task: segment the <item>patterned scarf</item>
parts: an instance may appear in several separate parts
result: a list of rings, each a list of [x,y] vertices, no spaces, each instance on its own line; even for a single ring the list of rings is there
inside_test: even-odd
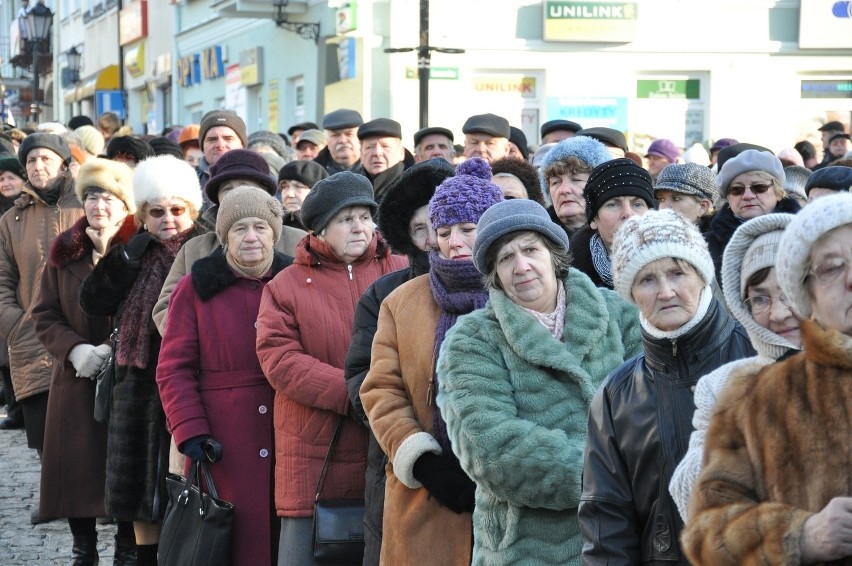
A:
[[[162,241],[153,237],[142,258],[141,270],[126,298],[119,327],[116,360],[118,365],[146,369],[150,361],[150,341],[152,334],[157,332],[152,317],[152,312],[166,278],[178,252],[189,237],[196,234],[194,227],[179,234],[173,239]]]
[[[434,402],[439,380],[435,368],[441,345],[447,332],[455,323],[459,315],[467,314],[486,305],[488,298],[488,292],[484,285],[483,277],[476,269],[471,260],[452,260],[444,258],[439,252],[434,251],[430,253],[430,282],[433,298],[441,309],[441,312],[436,330],[433,353],[433,382],[430,401],[434,408],[434,435],[444,451],[445,456],[453,454],[446,428],[446,424],[441,415],[438,405]]]
[[[590,250],[594,267],[603,282],[609,287],[613,288],[613,277],[611,269],[611,259],[603,241],[599,234],[595,233],[590,240]]]

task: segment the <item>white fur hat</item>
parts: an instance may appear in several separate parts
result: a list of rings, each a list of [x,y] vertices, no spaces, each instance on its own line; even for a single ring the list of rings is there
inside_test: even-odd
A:
[[[194,206],[196,211],[200,211],[202,206],[202,198],[199,180],[196,171],[189,164],[170,155],[164,155],[149,158],[139,163],[135,170],[133,186],[137,208],[141,210],[146,203],[153,203],[169,198],[179,198]]]

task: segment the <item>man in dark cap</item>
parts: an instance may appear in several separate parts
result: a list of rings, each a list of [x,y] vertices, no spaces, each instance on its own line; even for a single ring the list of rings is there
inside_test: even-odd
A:
[[[402,145],[401,125],[396,121],[384,118],[379,118],[362,124],[358,129],[357,135],[361,145],[360,168],[353,170],[366,176],[374,187],[374,199],[380,203],[387,188],[402,172],[406,168],[414,164],[414,158]]]
[[[818,129],[821,134],[821,139],[824,152],[823,159],[817,168],[826,166],[833,158],[829,151],[830,140],[836,135],[845,133],[845,127],[840,121],[829,121]]]
[[[358,128],[364,123],[362,117],[357,111],[349,109],[339,109],[325,115],[322,124],[327,140],[327,145],[314,160],[326,168],[330,175],[338,172],[352,170],[359,162],[361,149],[359,140],[357,136]]]
[[[521,129],[514,126],[510,126],[509,151],[508,156],[519,160],[528,161],[529,155],[529,149],[526,137],[524,133]]]
[[[584,135],[597,140],[604,144],[610,152],[614,159],[623,158],[628,150],[626,139],[624,135],[621,131],[605,127],[593,127],[581,130],[575,135]]]
[[[296,146],[303,132],[310,130],[318,130],[320,129],[318,125],[312,122],[301,122],[290,127],[287,131],[287,133],[290,137],[290,142],[293,147]]]
[[[415,151],[414,156],[416,162],[423,162],[438,157],[445,159],[447,162],[452,163],[455,156],[454,139],[453,133],[449,129],[441,127],[427,127],[417,131],[414,135],[414,141]]]
[[[200,122],[198,140],[203,156],[198,165],[199,182],[203,191],[210,176],[210,169],[218,160],[224,154],[231,150],[245,148],[247,144],[247,132],[245,123],[235,112],[226,110],[214,110],[205,114]],[[205,196],[203,209],[205,210],[209,207],[210,203]]]
[[[490,163],[509,154],[509,139],[511,132],[508,121],[502,117],[489,113],[469,117],[464,124],[462,129],[465,136],[464,150],[463,154],[466,159],[473,157],[480,157]]]
[[[809,176],[804,188],[809,203],[821,197],[838,192],[849,192],[852,187],[852,168],[843,166],[837,166],[834,165],[822,168]]]
[[[541,139],[541,144],[556,143],[564,139],[572,137],[582,130],[581,125],[573,121],[557,119],[546,122],[540,127]]]

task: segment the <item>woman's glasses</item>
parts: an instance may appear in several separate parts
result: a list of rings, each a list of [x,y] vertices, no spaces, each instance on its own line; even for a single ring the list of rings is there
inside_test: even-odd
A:
[[[732,196],[742,196],[748,188],[756,195],[767,192],[773,185],[765,182],[760,184],[755,184],[748,186],[740,185],[730,186],[727,193]]]
[[[150,207],[147,212],[152,218],[158,219],[163,217],[166,213],[166,209],[159,207]],[[186,207],[176,205],[168,208],[168,210],[173,217],[178,217],[184,214]]]
[[[831,283],[837,280],[846,274],[850,263],[845,258],[839,257],[835,257],[825,260],[817,265],[811,267],[809,271],[817,280],[823,283]]]
[[[789,304],[787,300],[783,295],[776,298],[774,298],[768,295],[757,295],[744,300],[743,302],[746,308],[751,315],[756,316],[764,315],[770,311],[773,302],[777,301],[784,305],[789,307]]]

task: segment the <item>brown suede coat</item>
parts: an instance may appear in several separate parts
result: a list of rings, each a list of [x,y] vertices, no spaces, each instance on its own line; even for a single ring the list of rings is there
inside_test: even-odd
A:
[[[734,375],[720,397],[706,437],[704,467],[692,495],[689,520],[682,537],[685,551],[694,565],[792,565],[801,563],[800,540],[803,525],[812,514],[821,510],[835,497],[852,495],[852,337],[823,329],[813,321],[803,321],[802,326],[804,352],[763,369],[756,378],[749,375]],[[852,565],[852,556],[832,564]]]
[[[434,338],[441,310],[433,298],[428,273],[405,283],[388,296],[381,306],[371,359],[371,368],[361,387],[361,399],[377,441],[388,456],[381,558],[381,564],[398,566],[423,564],[470,565],[472,550],[472,513],[458,514],[440,504],[421,486],[413,489],[405,485],[395,473],[394,462],[407,468],[406,473],[409,477],[414,463],[425,447],[408,449],[408,459],[398,452],[400,446],[417,444],[417,434],[432,434],[435,407],[429,400],[432,393],[433,351]]]

